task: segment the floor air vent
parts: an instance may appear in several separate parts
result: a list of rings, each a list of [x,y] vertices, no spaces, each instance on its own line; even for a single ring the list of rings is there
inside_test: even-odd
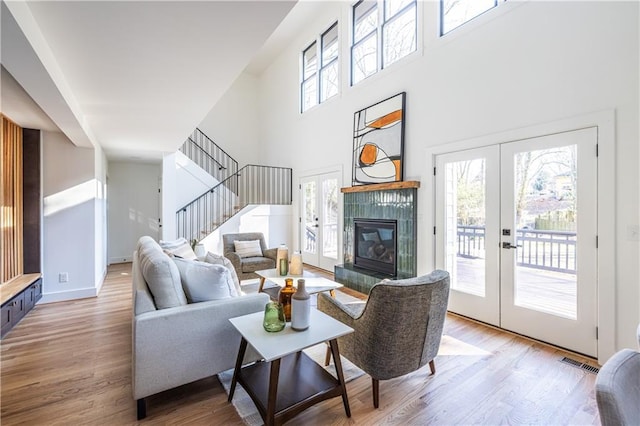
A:
[[[577,368],[579,368],[591,373],[596,374],[599,372],[599,368],[589,365],[567,357],[563,357],[560,361],[564,363],[568,364]]]

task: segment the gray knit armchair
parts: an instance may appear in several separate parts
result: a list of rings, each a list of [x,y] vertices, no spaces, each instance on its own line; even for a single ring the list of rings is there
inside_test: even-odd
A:
[[[398,377],[419,369],[428,363],[432,374],[436,373],[434,359],[439,349],[448,303],[450,280],[448,271],[436,270],[429,274],[415,278],[393,281],[385,280],[375,285],[370,291],[368,300],[362,303],[344,304],[324,293],[318,294],[318,309],[346,324],[353,328],[355,332],[338,339],[340,353],[372,377],[373,403],[376,409],[379,405],[379,381]]]
[[[243,233],[225,234],[222,236],[223,240],[223,255],[231,261],[238,276],[239,280],[244,280],[258,277],[255,271],[267,269],[272,269],[276,267],[277,248],[268,249],[265,242],[264,234],[257,232],[251,233]],[[255,257],[241,258],[235,251],[234,241],[251,241],[254,240],[259,240],[263,255],[262,257]]]
[[[640,421],[640,353],[630,349],[623,349],[611,357],[602,367],[597,375],[595,387],[597,404],[601,422],[603,426],[615,426],[638,425]]]

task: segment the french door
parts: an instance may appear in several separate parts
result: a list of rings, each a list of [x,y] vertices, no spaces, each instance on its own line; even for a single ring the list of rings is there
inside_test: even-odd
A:
[[[338,197],[341,185],[341,172],[332,172],[300,178],[300,196],[301,212],[299,222],[299,233],[301,241],[301,247],[303,262],[332,272],[338,261],[339,202]]]
[[[597,159],[596,155],[597,129],[583,129],[436,156],[436,265],[451,273],[450,310],[466,316],[591,356],[597,356],[596,326],[597,266]]]

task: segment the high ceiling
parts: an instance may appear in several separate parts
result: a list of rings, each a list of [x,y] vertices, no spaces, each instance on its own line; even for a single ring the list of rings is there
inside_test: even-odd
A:
[[[173,152],[202,120],[239,75],[249,64],[295,4],[295,0],[279,1],[86,1],[10,1],[2,4],[2,65],[51,120],[77,146],[101,146],[109,158],[159,159],[163,152]],[[16,88],[2,80],[3,112],[19,109],[8,94],[7,88]],[[28,118],[21,118],[23,127],[29,127]]]

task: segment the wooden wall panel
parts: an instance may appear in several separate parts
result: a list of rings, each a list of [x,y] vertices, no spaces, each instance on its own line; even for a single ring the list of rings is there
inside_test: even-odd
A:
[[[0,142],[2,155],[0,162],[0,175],[2,182],[0,186],[0,196],[1,206],[0,227],[2,231],[2,237],[0,241],[0,248],[2,264],[0,271],[0,281],[4,283],[23,273],[23,209],[22,190],[23,186],[22,139],[22,129],[16,124],[6,117],[2,115],[1,120]]]

